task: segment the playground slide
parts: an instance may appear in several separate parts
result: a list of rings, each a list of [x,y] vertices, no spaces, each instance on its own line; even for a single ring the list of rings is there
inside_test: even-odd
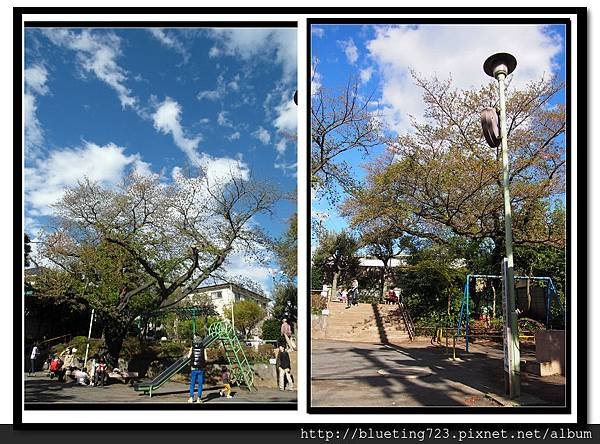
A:
[[[176,374],[183,370],[190,362],[190,358],[186,356],[180,358],[151,381],[140,383],[134,385],[134,390],[143,392],[152,395],[152,392],[157,390]],[[216,339],[216,336],[206,336],[202,343],[203,347],[207,347],[213,343]]]

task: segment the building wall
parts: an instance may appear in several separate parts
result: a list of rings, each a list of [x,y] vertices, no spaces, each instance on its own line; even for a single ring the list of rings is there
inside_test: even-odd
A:
[[[210,298],[217,312],[220,316],[224,316],[225,309],[231,307],[232,303],[247,300],[252,300],[257,303],[262,307],[266,309],[266,303],[262,299],[253,297],[249,293],[239,290],[234,287],[225,287],[227,288],[213,289],[201,292],[197,292],[190,296],[190,302],[196,296],[202,296]]]

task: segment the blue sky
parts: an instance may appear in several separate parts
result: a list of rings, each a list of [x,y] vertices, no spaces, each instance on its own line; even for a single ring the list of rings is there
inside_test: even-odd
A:
[[[33,236],[50,223],[52,212],[50,205],[59,198],[65,188],[73,185],[85,175],[109,185],[117,182],[132,169],[144,174],[160,173],[168,182],[179,169],[198,163],[216,177],[234,170],[277,185],[282,192],[296,192],[296,150],[297,111],[292,99],[296,86],[296,29],[28,29],[25,33],[25,92],[24,96],[25,132],[25,230]],[[255,219],[271,236],[279,236],[287,229],[286,221],[295,211],[295,202],[285,201],[278,203],[274,217],[260,216]],[[244,263],[243,258],[234,258],[230,268],[238,273],[246,269],[248,276],[270,288],[272,270]]]
[[[516,56],[518,63],[511,84],[518,87],[544,76],[555,76],[561,80],[565,79],[565,27],[561,25],[544,26],[530,25],[311,25],[311,54],[313,73],[313,89],[321,87],[337,89],[346,84],[350,75],[360,81],[359,94],[373,97],[373,109],[381,113],[391,135],[396,135],[410,130],[408,115],[420,119],[424,109],[419,88],[414,85],[410,73],[410,68],[427,77],[436,75],[441,79],[452,77],[454,85],[460,88],[476,88],[491,80],[482,70],[483,61],[490,55],[497,52],[509,52]],[[339,231],[347,226],[346,221],[338,216],[335,208],[317,194],[313,194],[312,214],[320,219],[326,228]],[[366,161],[361,152],[347,152],[339,158],[354,166],[353,173],[359,179],[366,175],[360,165]],[[383,146],[371,150],[370,159],[383,152]],[[565,98],[563,92],[556,96],[553,103],[564,102]]]

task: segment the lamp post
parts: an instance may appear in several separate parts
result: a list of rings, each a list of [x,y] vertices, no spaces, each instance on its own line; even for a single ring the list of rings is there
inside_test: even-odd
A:
[[[507,319],[505,319],[505,365],[507,391],[512,399],[520,396],[520,356],[517,317],[515,299],[512,236],[512,219],[509,188],[509,176],[505,92],[505,78],[516,69],[517,62],[515,57],[507,53],[497,53],[487,58],[483,66],[485,73],[497,80],[499,89],[499,103],[500,107],[499,120],[499,141],[502,147],[503,186],[506,254],[505,286]],[[489,109],[482,112],[482,123],[488,144],[498,147],[497,128]]]

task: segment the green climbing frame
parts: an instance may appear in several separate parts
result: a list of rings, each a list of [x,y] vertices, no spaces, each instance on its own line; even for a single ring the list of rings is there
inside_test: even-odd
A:
[[[208,334],[217,340],[221,340],[223,345],[230,369],[232,380],[240,386],[245,386],[249,391],[256,390],[253,383],[254,372],[247,358],[242,345],[236,334],[232,324],[228,321],[220,321],[210,325]]]

